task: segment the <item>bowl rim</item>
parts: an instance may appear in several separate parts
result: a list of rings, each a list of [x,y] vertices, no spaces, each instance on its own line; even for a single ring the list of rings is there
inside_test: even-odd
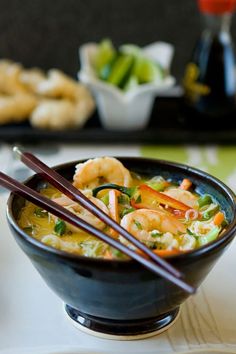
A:
[[[13,214],[12,206],[14,201],[14,199],[19,196],[11,192],[7,202],[7,211],[6,209],[7,220],[9,224],[15,231],[18,237],[22,238],[27,243],[34,247],[51,255],[57,256],[65,260],[78,262],[102,264],[116,264],[118,265],[137,264],[136,260],[127,260],[117,259],[113,260],[100,258],[81,256],[54,248],[45,244],[24,232],[19,226]],[[122,156],[114,156],[119,160],[125,160],[130,161],[134,160],[159,164],[167,167],[170,166],[186,172],[193,173],[196,177],[205,178],[208,182],[216,185],[231,199],[232,205],[236,206],[236,195],[225,183],[208,173],[199,169],[186,164],[160,159],[144,157]],[[213,252],[223,244],[228,244],[235,235],[236,233],[236,207],[235,207],[232,221],[221,235],[221,237],[201,247],[191,251],[183,252],[182,253],[165,257],[168,261],[173,260],[196,258],[203,256],[211,252]],[[71,161],[55,165],[51,168],[57,170],[70,168],[74,165],[84,162],[91,158],[81,159],[82,160]],[[35,178],[41,178],[40,174],[36,173],[21,183],[27,184]]]

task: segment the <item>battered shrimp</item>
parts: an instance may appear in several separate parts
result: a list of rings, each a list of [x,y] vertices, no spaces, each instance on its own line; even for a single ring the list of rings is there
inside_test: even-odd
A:
[[[198,209],[198,205],[197,201],[199,197],[196,196],[192,193],[188,191],[178,188],[172,188],[170,189],[163,192],[163,193],[177,200],[194,209]]]
[[[78,164],[76,167],[76,171],[74,177],[74,186],[80,189],[88,188],[92,189],[96,187],[101,183],[113,183],[127,187],[131,186],[132,178],[130,172],[124,167],[122,163],[115,158],[111,157],[103,157],[99,158],[91,159],[83,163]]]
[[[38,94],[47,96],[53,98],[58,98],[63,97],[71,99],[74,99],[74,94],[78,84],[77,82],[66,75],[59,70],[55,69],[51,69],[48,76],[45,80],[41,81],[37,87],[37,92]]]
[[[20,79],[20,75],[22,71],[22,67],[20,64],[12,62],[8,60],[0,60],[0,92],[1,92],[8,95],[13,95],[23,93],[27,93],[27,91],[23,84],[21,83]]]
[[[105,226],[104,222],[99,219],[77,203],[73,201],[66,196],[62,195],[61,197],[55,198],[54,197],[53,201],[69,210],[93,226],[99,229],[103,229]],[[88,198],[98,207],[104,212],[108,215],[109,212],[106,206],[103,202],[96,198],[92,197]],[[72,225],[71,224],[67,224],[67,229],[68,229],[73,232],[78,232],[78,229]]]
[[[74,127],[79,128],[83,126],[86,122],[90,116],[94,109],[94,102],[92,98],[84,101],[82,97],[81,101],[73,102],[68,99],[47,99],[40,102],[36,108],[32,113],[30,119],[31,124],[35,127],[42,129],[58,130],[62,130]]]
[[[31,68],[33,69],[24,70],[21,72],[20,77],[20,81],[30,92],[37,93],[37,88],[40,83],[46,79],[46,77],[43,71],[37,68]]]
[[[70,100],[64,99],[59,100],[53,99],[48,99],[40,102],[31,115],[30,119],[30,123],[35,127],[42,129],[61,130],[72,127],[76,126],[74,116],[75,118],[75,105]]]
[[[21,122],[27,119],[30,114],[35,107],[37,103],[36,99],[33,95],[20,93],[20,94],[9,96],[0,96],[0,124],[5,124],[13,122]]]
[[[154,210],[140,209],[132,212],[124,216],[121,221],[121,226],[123,227],[137,238],[143,241],[153,241],[152,232],[157,230],[162,233],[170,233],[174,235],[181,233],[186,233],[186,227],[177,219],[165,211],[159,210]]]

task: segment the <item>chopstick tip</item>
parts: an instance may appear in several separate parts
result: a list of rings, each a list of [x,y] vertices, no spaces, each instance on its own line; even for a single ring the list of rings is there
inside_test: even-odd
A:
[[[15,156],[19,159],[21,159],[22,155],[22,152],[18,146],[14,146],[13,148],[13,152]]]

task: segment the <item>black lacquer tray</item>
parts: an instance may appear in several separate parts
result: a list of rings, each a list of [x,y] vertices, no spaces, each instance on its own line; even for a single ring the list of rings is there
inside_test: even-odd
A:
[[[0,126],[0,141],[11,142],[32,143],[46,143],[50,142],[71,143],[121,143],[132,144],[136,143],[155,144],[178,144],[182,143],[211,144],[236,144],[236,116],[219,122],[213,121],[208,125],[206,121],[198,122],[193,122],[193,118],[189,116],[185,116],[181,107],[181,99],[176,97],[157,97],[153,109],[149,124],[146,129],[139,131],[131,131],[127,132],[121,131],[108,131],[101,127],[97,111],[82,129],[69,130],[61,132],[54,132],[46,130],[41,130],[32,128],[29,123]]]

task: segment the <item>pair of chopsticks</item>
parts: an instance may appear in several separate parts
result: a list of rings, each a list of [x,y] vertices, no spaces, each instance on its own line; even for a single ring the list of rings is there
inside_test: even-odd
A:
[[[166,261],[153,252],[146,246],[101,210],[67,180],[30,153],[21,151],[18,147],[14,147],[13,150],[22,162],[37,173],[44,179],[59,190],[66,195],[72,200],[77,202],[117,232],[143,252],[149,258],[146,258],[129,247],[114,239],[100,230],[91,225],[66,209],[23,184],[0,172],[0,183],[2,186],[44,209],[67,222],[93,235],[137,261],[153,272],[173,283],[192,295],[197,290],[182,280],[182,274]]]

